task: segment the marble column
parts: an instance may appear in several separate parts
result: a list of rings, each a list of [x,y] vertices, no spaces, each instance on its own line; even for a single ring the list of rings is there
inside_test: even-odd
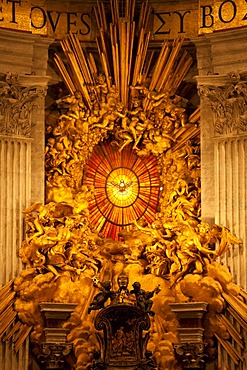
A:
[[[246,159],[247,153],[247,111],[246,107],[247,99],[247,84],[245,80],[245,74],[229,74],[225,76],[218,76],[198,77],[198,87],[201,98],[202,114],[202,135],[201,139],[202,151],[202,202],[203,216],[204,220],[214,222],[229,227],[231,231],[243,240],[243,245],[235,246],[228,250],[224,259],[225,264],[230,268],[235,280],[242,288],[246,290],[246,268],[247,258],[246,247],[247,200],[246,193],[247,167]]]
[[[24,219],[22,211],[36,201],[44,202],[44,102],[49,78],[46,74],[48,54],[48,48],[53,40],[27,33],[1,29],[0,34],[0,182],[1,186],[0,205],[0,262],[1,266],[0,281],[2,286],[12,278],[18,276],[22,268],[18,254],[18,250],[25,235]],[[27,340],[17,354],[13,351],[11,342],[0,346],[0,369],[5,370],[27,370],[29,365],[29,345]]]
[[[247,290],[247,274],[246,265],[247,259],[246,242],[247,210],[246,187],[246,163],[247,114],[246,105],[247,93],[246,89],[247,75],[246,71],[247,51],[247,29],[240,29],[209,34],[194,40],[197,48],[198,69],[199,73],[197,80],[199,93],[201,100],[201,141],[202,195],[202,214],[203,220],[211,224],[215,222],[226,226],[239,237],[243,239],[243,245],[234,247],[227,253],[224,261],[229,267],[236,281],[243,289]]]
[[[234,282],[238,283],[243,289],[247,290],[247,251],[246,247],[247,231],[247,194],[246,190],[247,170],[247,75],[246,71],[247,51],[247,29],[240,29],[205,35],[194,41],[197,48],[198,67],[199,75],[197,79],[198,89],[201,100],[201,148],[202,204],[202,219],[211,224],[216,223],[226,226],[243,241],[243,245],[232,245],[220,262],[228,266],[233,276]],[[227,357],[223,351],[219,351],[219,368],[225,366],[231,370],[236,369],[234,365]]]

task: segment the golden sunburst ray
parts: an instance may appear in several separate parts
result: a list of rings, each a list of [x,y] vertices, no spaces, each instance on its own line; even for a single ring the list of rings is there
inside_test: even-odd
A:
[[[152,61],[154,52],[148,53],[151,33],[148,29],[151,8],[147,6],[147,1],[142,3],[138,25],[134,19],[135,3],[131,1],[126,7],[126,13],[123,17],[119,17],[119,2],[111,2],[111,21],[108,27],[103,3],[98,3],[94,10],[98,28],[98,34],[96,41],[102,69],[104,73],[108,89],[115,85],[120,100],[126,108],[130,108],[136,95],[135,89],[145,88],[146,95],[143,104],[144,111],[150,111],[157,100],[166,97],[174,95],[192,64],[193,59],[186,51],[181,52],[183,40],[180,36],[171,43],[165,40],[155,63]],[[58,53],[55,57],[55,61],[69,91],[73,94],[77,90],[81,92],[85,103],[88,107],[92,107],[91,95],[94,89],[98,72],[94,58],[91,52],[88,57],[81,47],[76,35],[70,33],[67,40],[63,40],[61,44],[68,63],[66,66]]]

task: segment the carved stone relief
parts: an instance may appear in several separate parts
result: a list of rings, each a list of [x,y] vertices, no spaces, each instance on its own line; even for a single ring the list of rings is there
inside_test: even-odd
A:
[[[215,131],[215,135],[220,135],[239,134],[247,132],[247,85],[246,81],[242,79],[242,76],[233,73],[228,75],[227,83],[222,86],[217,86],[207,85],[199,86],[199,93],[201,97],[205,99],[205,104],[211,108],[214,118],[213,122]]]
[[[40,97],[44,97],[46,93],[46,89],[44,87],[34,86],[24,87],[20,82],[19,75],[14,75],[9,73],[0,78],[0,134],[5,135],[14,135],[27,137],[31,137],[31,129],[32,125],[31,118],[31,113],[33,109],[37,104],[36,100]]]

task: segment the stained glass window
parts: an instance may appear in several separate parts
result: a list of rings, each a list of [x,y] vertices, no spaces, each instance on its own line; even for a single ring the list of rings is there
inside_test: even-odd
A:
[[[144,218],[149,222],[153,221],[157,210],[159,194],[160,184],[159,174],[157,168],[157,160],[155,156],[151,155],[147,157],[140,157],[133,151],[131,145],[127,146],[120,152],[118,147],[108,140],[105,141],[96,146],[90,158],[86,167],[86,174],[85,183],[94,187],[95,191],[94,199],[90,201],[89,205],[90,217],[92,223],[105,237],[118,238],[118,233],[124,228],[128,230],[133,220]]]

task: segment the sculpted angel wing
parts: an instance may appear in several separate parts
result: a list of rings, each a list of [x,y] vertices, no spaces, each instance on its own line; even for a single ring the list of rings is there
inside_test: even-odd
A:
[[[214,238],[219,240],[220,242],[215,254],[214,259],[215,259],[219,256],[224,254],[227,250],[231,243],[232,244],[242,244],[242,240],[238,238],[233,234],[232,234],[228,228],[223,226],[217,225],[213,225],[213,227],[211,231],[211,236]]]

